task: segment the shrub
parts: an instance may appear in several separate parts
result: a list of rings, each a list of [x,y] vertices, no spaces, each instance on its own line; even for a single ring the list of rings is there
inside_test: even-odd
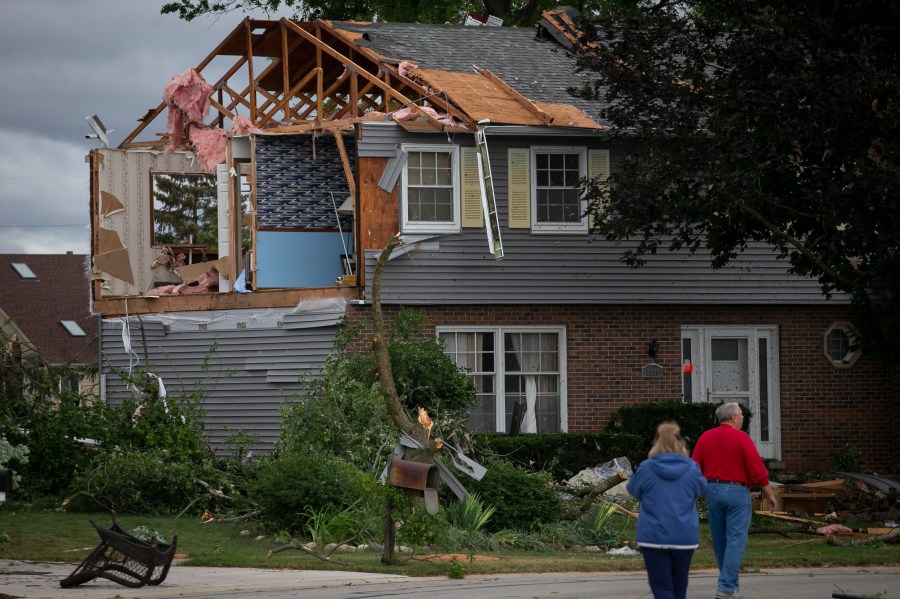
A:
[[[504,529],[495,533],[493,536],[495,542],[500,549],[523,551],[546,552],[552,548],[538,535],[515,529]]]
[[[616,512],[616,504],[605,500],[600,502],[586,514],[584,516],[581,521],[581,525],[590,538],[592,544],[607,548],[616,546],[619,541],[619,535],[617,530],[612,527],[613,517]]]
[[[390,327],[388,347],[393,375],[398,394],[404,406],[410,413],[420,406],[426,409],[435,421],[442,420],[445,428],[451,422],[464,421],[476,403],[476,394],[474,384],[468,376],[458,368],[454,361],[444,353],[444,346],[432,336],[423,336],[422,328],[427,318],[426,313],[402,307]]]
[[[588,539],[583,528],[571,521],[559,521],[561,522],[546,523],[542,524],[534,531],[530,533],[531,541],[547,547],[547,549],[567,549],[576,545],[586,545]]]
[[[480,530],[490,519],[493,514],[497,509],[492,506],[486,506],[481,500],[477,493],[472,493],[464,501],[454,501],[449,504],[447,508],[447,516],[449,521],[454,527],[474,532]]]
[[[501,460],[493,460],[487,465],[488,471],[480,481],[469,480],[467,485],[469,492],[477,492],[484,502],[497,508],[487,526],[493,530],[510,529],[528,530],[541,523],[556,521],[562,512],[562,502],[555,490],[550,487],[551,478],[547,472],[530,473],[509,462]]]
[[[422,502],[419,498],[407,496],[397,493],[397,489],[391,489],[395,494],[393,518],[395,522],[400,523],[396,536],[397,543],[414,547],[435,546],[444,546],[447,542],[447,534],[450,528],[445,509],[439,509],[435,515],[428,514]]]
[[[643,460],[652,445],[658,425],[663,422],[672,421],[678,423],[681,430],[681,434],[690,449],[702,433],[719,425],[715,417],[715,410],[722,404],[704,403],[661,402],[623,406],[615,412],[607,426],[607,432],[626,433],[639,436],[641,440],[642,451],[637,460],[631,460],[635,468],[639,462]],[[748,407],[742,407],[744,418],[743,430],[748,431],[752,415]]]
[[[22,477],[11,467],[14,462],[24,465],[28,462],[29,449],[23,445],[14,446],[2,435],[0,435],[0,469],[9,468],[13,473],[13,485],[17,487]]]
[[[360,500],[348,506],[339,508],[329,504],[317,512],[308,506],[306,512],[307,521],[305,528],[308,538],[319,545],[344,542],[354,539],[358,542],[367,542],[380,537],[380,522],[367,511]]]
[[[296,453],[262,461],[254,479],[249,482],[249,495],[259,506],[262,512],[261,518],[275,530],[286,529],[294,533],[301,532],[310,520],[309,513],[321,513],[328,505],[333,509],[341,510],[352,505],[361,497],[367,497],[365,478],[372,478],[339,458],[303,453]]]
[[[477,551],[495,551],[499,549],[498,543],[494,540],[493,536],[481,531],[472,531],[458,528],[451,526],[447,534],[446,546],[449,551],[462,551],[466,550]]]
[[[91,470],[83,478],[84,489],[76,495],[78,500],[68,505],[73,509],[91,510],[99,506],[105,510],[121,514],[171,515],[180,513],[200,490],[197,480],[205,475],[200,465],[182,460],[177,455],[165,450],[157,449],[145,451],[117,448],[98,455]],[[89,499],[91,503],[84,502],[84,498]]]
[[[314,391],[304,398],[295,398],[285,403],[282,409],[281,433],[276,446],[276,455],[289,455],[303,453],[338,457],[374,474],[380,463],[397,442],[397,431],[391,422],[377,382],[363,382],[353,378],[348,371],[352,369],[351,359],[342,354],[334,354],[327,360],[322,381],[310,381]]]
[[[625,433],[589,432],[576,433],[511,435],[492,433],[479,434],[474,437],[477,460],[488,460],[492,456],[500,456],[504,459],[514,462],[530,472],[547,470],[554,480],[567,480],[582,470],[600,465],[616,457],[625,456],[633,463],[637,463],[649,451],[649,445],[645,446],[642,438],[636,435]]]

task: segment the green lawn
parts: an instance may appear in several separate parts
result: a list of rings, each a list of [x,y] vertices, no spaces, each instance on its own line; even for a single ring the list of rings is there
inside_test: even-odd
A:
[[[334,569],[392,573],[418,576],[447,574],[448,563],[420,553],[410,557],[404,554],[396,554],[398,565],[388,567],[380,564],[380,555],[372,552],[336,552],[331,557],[348,565],[331,564],[297,550],[285,550],[267,559],[266,554],[277,545],[271,535],[257,541],[264,532],[254,523],[203,523],[195,516],[181,518],[142,516],[122,516],[117,519],[120,526],[131,533],[135,527],[145,526],[171,540],[174,534],[178,535],[178,553],[186,556],[179,564],[190,565],[307,569]],[[110,518],[104,514],[78,514],[5,505],[0,506],[0,559],[80,562],[98,542],[97,534],[88,522],[90,518],[102,526],[110,525]],[[860,566],[900,565],[900,546],[882,545],[848,548],[827,545],[822,537],[790,532],[786,537],[779,534],[752,534],[744,565],[748,571],[779,567]],[[529,572],[642,570],[644,565],[640,556],[615,556],[571,551],[531,552],[501,551],[458,556],[467,574]],[[708,531],[704,525],[701,536],[701,547],[694,555],[693,568],[715,568]],[[794,531],[802,529],[802,525],[757,518],[751,529]],[[625,528],[623,539],[633,539],[633,528]],[[240,535],[246,529],[249,535]]]

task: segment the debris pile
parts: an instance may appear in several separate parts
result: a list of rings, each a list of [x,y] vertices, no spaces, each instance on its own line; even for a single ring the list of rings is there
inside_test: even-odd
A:
[[[900,542],[900,529],[894,520],[885,520],[884,526],[876,527],[853,528],[847,524],[871,513],[865,503],[854,499],[858,497],[874,498],[886,505],[895,504],[900,490],[900,483],[891,479],[874,475],[838,472],[843,477],[830,480],[781,485],[773,483],[776,504],[774,510],[770,511],[762,505],[760,496],[753,499],[753,507],[756,515],[809,525],[809,531],[824,536],[827,543],[844,546],[883,542],[894,543]]]

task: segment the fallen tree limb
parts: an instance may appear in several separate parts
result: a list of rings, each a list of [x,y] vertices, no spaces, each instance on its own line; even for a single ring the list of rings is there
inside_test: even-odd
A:
[[[584,489],[577,489],[573,491],[573,494],[579,497],[580,504],[578,508],[578,513],[582,514],[593,508],[598,498],[605,492],[628,479],[622,473],[618,472],[612,476],[596,484]],[[635,515],[624,508],[616,504],[616,510],[625,515],[635,517]]]
[[[819,535],[813,530],[806,529],[790,530],[786,531],[774,529],[751,529],[748,534],[752,535],[757,534],[774,534],[789,538],[790,538],[789,534]]]
[[[896,544],[900,542],[900,529],[893,529],[891,532],[879,535],[872,535],[861,537],[850,537],[838,535],[826,535],[827,542],[832,545],[844,547],[854,547],[880,543]]]
[[[350,567],[349,563],[341,562],[331,559],[330,554],[326,555],[322,555],[303,545],[292,542],[270,550],[266,554],[267,559],[278,553],[285,550],[292,549],[301,551],[313,556],[323,561],[347,567]]]
[[[218,523],[231,522],[239,522],[249,520],[255,518],[263,512],[257,510],[245,514],[233,516],[228,516],[217,518],[212,518],[204,523],[220,522]]]

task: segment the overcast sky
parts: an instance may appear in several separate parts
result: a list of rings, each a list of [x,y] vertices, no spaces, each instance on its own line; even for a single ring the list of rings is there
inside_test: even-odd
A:
[[[201,17],[188,24],[174,15],[159,15],[164,0],[0,0],[0,253],[89,253],[89,171],[84,156],[100,142],[84,138],[91,132],[84,118],[96,113],[111,132],[111,146],[116,147],[138,124],[137,119],[159,104],[165,84],[176,75],[201,62],[246,16],[240,12],[217,17]],[[162,133],[166,122],[161,116],[152,124]],[[251,16],[267,19],[263,12]]]

